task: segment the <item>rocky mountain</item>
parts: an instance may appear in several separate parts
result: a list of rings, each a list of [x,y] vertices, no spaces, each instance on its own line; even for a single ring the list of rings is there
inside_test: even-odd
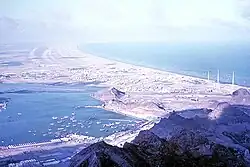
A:
[[[202,109],[187,110],[174,112],[167,117],[162,119],[150,129],[145,131],[141,131],[139,135],[130,143],[125,143],[122,149],[115,146],[111,146],[103,142],[94,144],[75,155],[71,160],[71,167],[80,166],[111,166],[122,167],[147,166],[151,167],[158,166],[173,166],[177,167],[188,166],[226,166],[230,167],[245,166],[250,166],[250,107],[248,101],[246,100],[249,96],[249,90],[245,89],[239,89],[231,94],[232,100],[227,102],[215,102],[211,109],[202,108]]]
[[[158,118],[159,115],[164,115],[166,112],[166,107],[162,102],[155,99],[146,99],[135,97],[132,95],[128,93],[126,93],[113,87],[114,88],[106,89],[102,90],[92,95],[95,98],[103,103],[102,107],[109,110],[110,109],[120,111],[124,111],[124,113],[129,110],[130,111],[136,114],[140,114],[147,115],[151,118]],[[142,112],[146,110],[149,112],[145,113]]]
[[[238,104],[249,105],[250,103],[250,91],[247,89],[241,88],[237,90],[232,93],[232,98],[231,102],[234,103]]]
[[[249,96],[250,96],[250,91],[249,90],[244,88],[241,88],[237,90],[232,93],[232,96],[235,97]]]
[[[159,137],[153,133],[148,131],[142,131],[135,139],[132,143],[127,143],[121,148],[115,146],[111,146],[103,142],[96,143],[83,150],[76,155],[71,159],[70,167],[76,167],[80,166],[85,167],[135,167],[139,166],[148,167],[154,167],[156,166],[163,167],[167,166],[172,167],[184,167],[188,166],[193,167],[210,166],[218,166],[243,167],[247,165],[242,155],[240,155],[233,149],[219,144],[211,143],[205,138],[201,136],[194,133],[188,133],[184,131],[173,137],[168,141]],[[208,154],[206,155],[199,154],[197,149],[199,145],[204,145],[203,149],[207,151]]]
[[[125,92],[119,90],[113,87],[109,89],[105,89],[94,94],[93,97],[94,97],[99,100],[105,103],[107,103],[111,101],[122,101],[123,97],[124,99],[126,94],[125,93]]]

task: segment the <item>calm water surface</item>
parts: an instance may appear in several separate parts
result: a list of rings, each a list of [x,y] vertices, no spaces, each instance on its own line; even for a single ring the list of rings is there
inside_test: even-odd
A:
[[[0,84],[0,103],[7,102],[8,101],[6,110],[2,110],[0,113],[0,145],[16,144],[30,142],[40,142],[52,139],[66,136],[68,134],[75,134],[93,136],[97,137],[110,135],[115,132],[134,128],[137,120],[118,114],[100,109],[92,108],[83,108],[87,105],[98,105],[100,102],[90,97],[90,94],[101,88],[97,88],[79,84],[73,85],[50,85],[28,84]]]
[[[250,45],[247,43],[223,43],[219,44],[205,43],[186,43],[180,44],[158,43],[99,43],[94,44],[81,45],[80,49],[96,55],[121,61],[138,65],[141,65],[169,71],[203,78],[207,78],[207,71],[211,71],[211,78],[216,81],[217,70],[220,70],[221,81],[228,83],[232,81],[232,74],[235,70],[236,78],[235,77],[236,83],[241,85],[250,86]]]

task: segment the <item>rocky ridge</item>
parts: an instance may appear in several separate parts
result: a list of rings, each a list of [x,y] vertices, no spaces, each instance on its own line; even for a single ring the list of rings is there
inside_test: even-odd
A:
[[[135,139],[132,143],[127,143],[121,148],[115,146],[111,146],[103,142],[96,143],[83,150],[72,158],[71,161],[70,167],[82,166],[85,167],[136,167],[136,166],[151,167],[160,166],[158,167],[170,166],[181,167],[190,166],[194,167],[207,166],[222,166],[239,167],[243,167],[248,165],[244,159],[242,155],[238,154],[233,148],[226,147],[219,144],[211,143],[205,138],[201,136],[194,133],[188,134],[184,131],[177,136],[173,137],[168,141],[159,137],[153,133],[148,131],[142,131]],[[208,154],[204,155],[200,154],[197,146],[204,145],[203,149],[208,151]],[[184,143],[181,141],[185,139]]]
[[[80,166],[92,167],[97,166],[114,166],[118,167],[147,166],[178,166],[225,166],[231,167],[244,166],[250,166],[250,108],[248,104],[248,100],[250,96],[248,89],[240,89],[232,93],[230,102],[214,102],[213,108],[207,109],[205,108],[175,112],[171,113],[168,117],[162,118],[160,122],[150,129],[145,131],[141,131],[137,137],[130,143],[125,143],[122,148],[111,146],[103,142],[94,144],[75,155],[71,160],[71,167]]]

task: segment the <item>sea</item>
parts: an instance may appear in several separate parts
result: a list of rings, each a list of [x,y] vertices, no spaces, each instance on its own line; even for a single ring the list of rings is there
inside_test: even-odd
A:
[[[6,83],[2,83],[0,86],[0,103],[7,103],[6,109],[1,109],[0,114],[0,146],[14,145],[26,143],[34,143],[45,142],[72,134],[97,137],[104,137],[114,133],[131,129],[136,128],[137,124],[143,123],[141,122],[142,121],[112,112],[97,108],[89,108],[85,106],[93,106],[100,105],[100,102],[92,98],[90,95],[102,88],[79,83],[65,84],[54,83],[52,84]]]
[[[114,133],[136,128],[143,121],[98,108],[88,108],[85,106],[91,106],[100,105],[100,102],[92,98],[91,94],[101,89],[100,87],[94,87],[95,83],[88,84],[78,83],[67,84],[65,83],[40,84],[32,83],[0,83],[0,104],[7,104],[6,109],[2,108],[0,112],[0,146],[4,146],[11,145],[34,142],[43,142],[73,134],[100,137],[108,136]],[[224,83],[231,83],[233,70],[235,73],[235,83],[241,85],[250,86],[250,45],[245,43],[209,44],[180,44],[158,43],[92,43],[78,45],[79,49],[92,54],[99,56],[124,62],[158,69],[203,78],[207,78],[207,72],[210,71],[212,80],[216,80],[217,71],[220,70],[220,81]],[[29,52],[37,45],[23,44],[18,45],[0,46],[0,67],[19,67],[29,54]],[[43,48],[36,50],[37,57],[42,56]]]
[[[235,75],[235,83],[244,86],[250,86],[250,44],[245,42],[203,43],[162,43],[121,43],[89,43],[80,45],[79,48],[85,52],[111,59],[142,66],[149,67],[176,73],[207,79],[209,71],[210,75],[210,79],[216,81],[219,70],[220,82],[223,83],[232,83],[232,77],[234,71]]]

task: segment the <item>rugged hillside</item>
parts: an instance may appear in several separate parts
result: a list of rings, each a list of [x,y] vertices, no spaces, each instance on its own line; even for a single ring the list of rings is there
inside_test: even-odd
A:
[[[249,104],[250,94],[248,90],[244,89],[240,89],[232,93],[230,101],[215,101],[210,109],[202,109],[186,110],[172,113],[166,118],[161,119],[161,121],[152,128],[146,131],[142,131],[131,143],[126,143],[123,148],[108,145],[103,142],[94,144],[80,152],[71,159],[71,167],[80,166],[120,166],[124,167],[141,166],[197,166],[226,166],[230,167],[245,166],[250,166],[250,108]]]
[[[142,131],[135,139],[133,143],[126,143],[123,148],[119,148],[115,146],[111,146],[103,142],[96,143],[87,148],[83,150],[71,159],[71,167],[81,166],[88,167],[105,167],[103,166],[112,167],[135,167],[133,166],[154,167],[156,166],[163,167],[167,166],[184,167],[188,166],[193,167],[209,166],[207,167],[217,166],[243,167],[247,165],[243,157],[237,153],[234,149],[218,144],[211,143],[205,138],[201,136],[194,133],[188,133],[184,131],[177,136],[172,137],[169,141],[160,138],[153,133],[148,131]],[[202,155],[197,152],[199,152],[197,148],[200,145],[204,145],[204,149],[209,150],[209,155]]]

